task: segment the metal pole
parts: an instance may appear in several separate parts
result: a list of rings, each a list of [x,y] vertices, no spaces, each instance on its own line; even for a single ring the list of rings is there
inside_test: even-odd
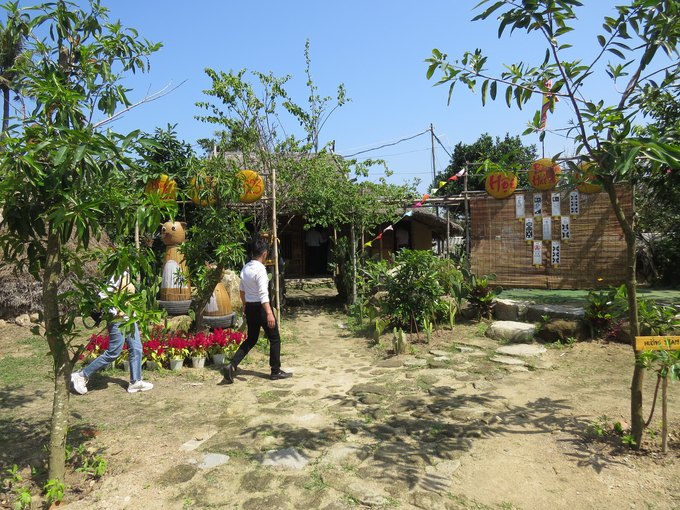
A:
[[[449,244],[450,236],[450,218],[449,209],[447,206],[446,211],[446,220],[447,234],[445,246],[446,252],[445,257],[448,259],[450,255],[450,248]]]

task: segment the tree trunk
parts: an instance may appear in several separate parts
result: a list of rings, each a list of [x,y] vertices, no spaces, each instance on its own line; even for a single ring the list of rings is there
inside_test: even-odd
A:
[[[643,405],[642,388],[644,377],[644,369],[639,362],[639,354],[635,349],[635,337],[639,335],[639,325],[636,292],[636,239],[632,219],[630,225],[626,219],[617,196],[612,177],[603,175],[604,187],[608,194],[615,214],[624,234],[626,245],[626,278],[625,285],[627,290],[628,304],[628,314],[635,360],[634,372],[631,387],[631,422],[632,432],[635,442],[635,448],[639,449],[645,425],[643,414]],[[633,187],[630,192],[634,193]]]
[[[205,278],[208,280],[208,285],[204,294],[195,298],[192,303],[191,307],[195,314],[194,325],[195,332],[203,331],[204,325],[203,312],[213,293],[215,288],[221,279],[221,276],[224,270],[223,266],[219,265],[215,269],[208,271]]]
[[[50,224],[50,232],[47,245],[47,253],[43,281],[43,305],[45,325],[45,334],[54,362],[55,383],[49,445],[49,465],[48,478],[65,481],[65,472],[66,440],[68,427],[70,378],[73,363],[70,358],[68,348],[60,331],[60,319],[58,305],[58,286],[61,273],[61,245],[59,233],[53,232]]]
[[[10,89],[7,87],[2,87],[3,93],[3,110],[2,133],[2,137],[6,136],[6,132],[8,129],[9,123],[10,101]]]
[[[662,453],[665,454],[667,453],[668,425],[667,416],[667,389],[669,374],[668,374],[663,378],[662,385]]]
[[[352,266],[352,293],[350,305],[355,305],[357,301],[357,268],[356,264],[355,231],[354,224],[352,224],[350,230],[350,254]]]

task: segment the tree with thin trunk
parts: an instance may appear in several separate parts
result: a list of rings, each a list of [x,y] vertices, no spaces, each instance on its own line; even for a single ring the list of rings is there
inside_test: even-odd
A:
[[[20,59],[25,56],[25,43],[29,28],[27,15],[21,12],[18,7],[18,2],[13,2],[2,6],[8,11],[7,20],[5,25],[0,24],[0,89],[3,95],[3,114],[2,133],[6,132],[9,125],[11,92],[17,88],[17,72],[15,68]]]
[[[135,163],[127,156],[137,133],[124,136],[110,132],[102,133],[94,116],[102,114],[108,120],[119,111],[133,106],[126,96],[127,89],[119,83],[121,72],[148,69],[147,56],[161,47],[139,39],[135,30],[125,29],[119,22],[108,23],[106,9],[96,0],[91,0],[85,9],[64,0],[21,10],[27,14],[29,31],[40,31],[41,36],[30,37],[27,48],[30,58],[20,60],[14,68],[28,97],[35,98],[34,114],[21,125],[10,126],[7,131],[0,166],[3,178],[0,182],[0,202],[3,216],[0,239],[4,259],[16,262],[43,283],[43,317],[46,339],[53,359],[54,395],[49,443],[49,478],[63,481],[65,477],[65,451],[69,412],[70,374],[82,348],[74,347],[76,309],[67,311],[59,307],[67,297],[59,294],[59,284],[69,273],[82,277],[91,236],[99,234],[103,211],[107,208],[124,212],[133,199],[124,196],[116,205],[108,197],[108,189],[113,176],[128,172]],[[120,302],[130,315],[136,304]],[[70,298],[78,302],[87,301],[77,293]],[[147,209],[141,206],[138,213],[144,220]],[[75,248],[66,242],[75,240]]]
[[[608,194],[615,215],[623,231],[627,248],[626,281],[631,334],[634,338],[639,332],[635,269],[636,257],[633,218],[625,218],[615,187],[615,183],[628,182],[680,168],[680,150],[667,135],[657,132],[641,135],[634,129],[634,117],[649,99],[677,87],[680,76],[678,45],[680,34],[680,7],[676,0],[632,0],[629,4],[616,6],[603,21],[603,33],[595,37],[595,58],[588,64],[575,55],[566,39],[574,40],[575,9],[584,5],[577,0],[536,0],[532,1],[500,0],[493,3],[473,20],[483,20],[492,16],[499,21],[499,38],[505,30],[535,32],[544,37],[546,45],[545,59],[537,65],[525,63],[507,64],[498,76],[486,71],[490,60],[480,50],[465,52],[462,59],[449,61],[447,55],[436,49],[428,60],[428,80],[439,69],[443,74],[438,84],[449,84],[449,102],[456,83],[462,83],[475,93],[479,82],[482,105],[501,94],[510,108],[515,103],[520,109],[531,99],[547,98],[552,109],[557,99],[570,106],[575,114],[569,132],[577,145],[577,156],[583,163],[592,164],[587,173],[581,171],[581,179],[593,176]],[[642,386],[644,372],[636,352],[631,389],[632,434],[638,449],[644,429]],[[614,81],[620,93],[617,101],[609,105],[598,98],[586,98],[586,88],[595,73],[603,72]],[[537,111],[526,134],[541,131],[541,112]],[[605,55],[618,59],[621,63],[599,64]],[[639,172],[638,159],[646,160],[644,173]],[[569,162],[571,169],[576,171],[576,164]],[[478,6],[490,3],[484,0]]]

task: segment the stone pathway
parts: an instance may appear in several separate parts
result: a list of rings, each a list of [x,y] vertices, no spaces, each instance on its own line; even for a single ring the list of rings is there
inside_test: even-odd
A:
[[[507,427],[513,416],[508,399],[493,392],[508,374],[502,364],[512,363],[514,370],[534,364],[545,349],[524,345],[503,348],[504,356],[491,357],[499,342],[482,338],[470,339],[469,346],[423,352],[419,357],[405,355],[375,361],[367,348],[349,337],[348,329],[316,307],[307,307],[288,319],[288,327],[298,341],[284,345],[284,369],[294,372],[293,378],[273,383],[248,367],[237,374],[235,384],[223,389],[230,395],[227,411],[214,417],[220,430],[194,446],[192,465],[177,465],[163,475],[162,480],[185,485],[197,507],[224,504],[225,488],[204,483],[202,477],[229,480],[229,501],[243,509],[292,509],[296,508],[343,509],[353,506],[397,506],[401,508],[450,509],[459,508],[446,496],[460,462],[480,438],[493,434],[497,427]]]

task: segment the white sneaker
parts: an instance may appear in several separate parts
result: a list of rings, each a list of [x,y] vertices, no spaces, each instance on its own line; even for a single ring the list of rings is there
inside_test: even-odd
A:
[[[81,370],[74,372],[72,372],[71,377],[72,386],[75,393],[82,395],[88,392],[87,385],[89,380],[87,376]]]
[[[153,384],[142,380],[140,380],[133,383],[131,382],[128,387],[128,393],[142,392],[150,390],[153,388]]]

